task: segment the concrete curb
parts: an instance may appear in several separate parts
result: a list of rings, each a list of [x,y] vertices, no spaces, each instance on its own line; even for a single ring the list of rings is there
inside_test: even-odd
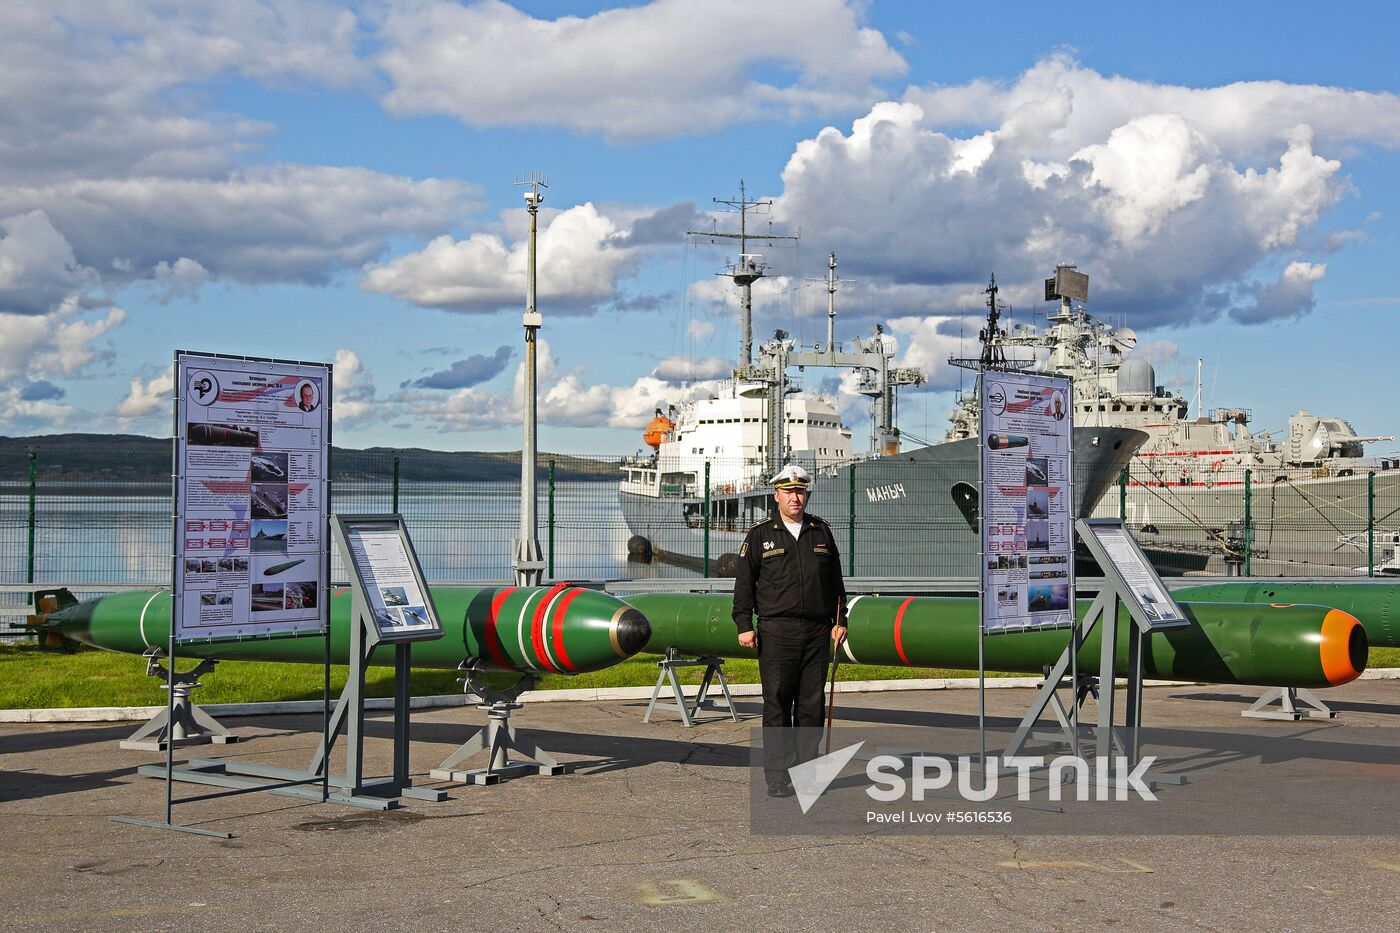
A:
[[[0,723],[131,722],[145,721],[164,710],[164,706],[118,707],[0,710]],[[650,700],[653,687],[614,687],[526,692],[523,699],[530,703],[551,702],[585,702]],[[943,678],[873,681],[838,682],[837,693],[863,693],[978,688],[978,678]],[[261,715],[315,714],[323,709],[321,701],[286,701],[282,702],[207,705],[200,707],[216,718]],[[473,705],[462,694],[412,697],[411,709],[433,709]],[[1042,679],[1037,677],[1001,677],[986,679],[988,689],[1024,689],[1038,687]],[[1400,667],[1365,671],[1359,680],[1400,680]],[[761,691],[759,684],[731,684],[730,693],[737,697],[759,696]],[[366,700],[368,710],[392,710],[392,700],[388,698]],[[1196,682],[1148,680],[1146,687],[1178,687],[1195,685]]]

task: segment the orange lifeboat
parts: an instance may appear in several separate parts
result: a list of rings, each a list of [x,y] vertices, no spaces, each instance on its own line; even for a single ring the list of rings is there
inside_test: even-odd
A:
[[[644,442],[657,450],[674,426],[673,422],[657,409],[655,416],[647,426],[644,432]]]

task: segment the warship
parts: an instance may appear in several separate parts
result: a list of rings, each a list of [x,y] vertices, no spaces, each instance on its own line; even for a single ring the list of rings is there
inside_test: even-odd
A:
[[[1126,488],[1099,501],[1093,514],[1127,519],[1161,571],[1227,572],[1249,557],[1252,574],[1347,574],[1367,571],[1368,546],[1380,572],[1395,573],[1397,530],[1394,503],[1400,495],[1400,455],[1365,456],[1365,445],[1395,438],[1359,435],[1346,419],[1301,411],[1290,417],[1281,438],[1251,429],[1249,408],[1221,406],[1201,415],[1199,384],[1193,401],[1159,383],[1150,361],[1129,355],[1138,339],[1130,327],[1115,327],[1087,313],[1088,277],[1071,265],[1061,265],[1046,283],[1047,299],[1056,301],[1043,327],[1021,322],[996,336],[1006,354],[1034,361],[1035,368],[1072,379],[1075,425],[1134,428],[1149,436],[1131,460]],[[977,436],[978,420],[975,396],[963,395],[951,416],[946,441]],[[1368,534],[1368,483],[1378,501],[1393,503],[1375,511]]]
[[[739,212],[740,232],[705,231],[701,236],[739,240],[739,258],[725,270],[740,292],[742,329],[739,362],[731,378],[710,396],[658,411],[643,436],[651,450],[623,460],[618,502],[629,529],[628,558],[646,562],[657,560],[730,576],[737,565],[737,551],[747,529],[768,515],[773,502],[768,481],[786,463],[800,463],[815,476],[808,510],[832,524],[847,574],[893,578],[977,578],[980,553],[978,524],[979,442],[973,437],[904,450],[895,418],[897,388],[925,382],[923,372],[894,365],[892,343],[877,325],[871,338],[835,341],[836,256],[830,253],[826,283],[828,309],[826,343],[803,347],[780,329],[752,353],[752,286],[768,269],[763,256],[749,251],[749,242],[781,238],[748,231],[747,214],[765,202],[747,200],[742,188],[738,201],[717,201]],[[1071,453],[1074,516],[1088,516],[1147,435],[1131,427],[1074,428]],[[855,371],[857,391],[873,401],[871,452],[857,453],[834,400],[805,392],[789,370],[817,367]]]

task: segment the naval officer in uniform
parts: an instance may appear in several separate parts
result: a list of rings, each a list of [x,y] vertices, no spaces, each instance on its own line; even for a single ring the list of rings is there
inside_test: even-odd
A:
[[[801,466],[789,465],[772,478],[777,513],[750,528],[741,547],[734,589],[733,612],[740,646],[758,649],[765,733],[765,776],[770,797],[793,793],[786,768],[796,761],[814,758],[823,722],[823,687],[832,644],[842,642],[846,636],[845,595],[839,555],[831,529],[821,518],[805,513],[813,477]],[[769,730],[799,727],[801,740],[795,744],[790,733],[776,736]]]

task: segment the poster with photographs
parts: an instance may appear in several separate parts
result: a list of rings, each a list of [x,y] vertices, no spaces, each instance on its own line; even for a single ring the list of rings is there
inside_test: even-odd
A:
[[[401,521],[341,517],[337,521],[342,530],[345,554],[357,578],[379,637],[383,640],[405,641],[439,637],[442,630],[422,580],[421,572]]]
[[[177,483],[175,509],[178,524],[175,587],[176,639],[187,640],[324,631],[326,617],[329,427],[326,399],[331,389],[331,366],[183,353],[176,354]]]
[[[1071,465],[1071,386],[1067,378],[1037,373],[985,372],[979,386],[981,412],[982,594],[982,625],[985,632],[1061,627],[1072,623],[1074,594]]]

